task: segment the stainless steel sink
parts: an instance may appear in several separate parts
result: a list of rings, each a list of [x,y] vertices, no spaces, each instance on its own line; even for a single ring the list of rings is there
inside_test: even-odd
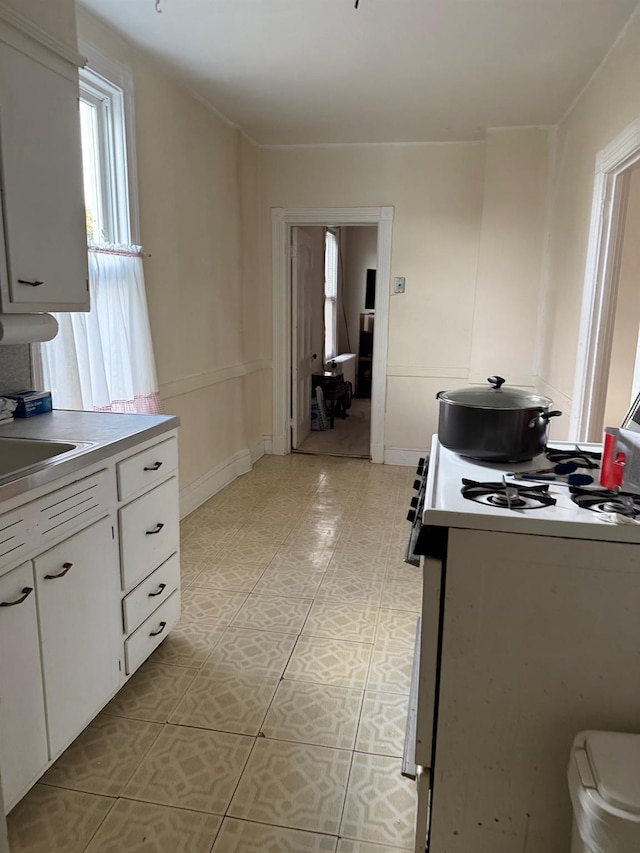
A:
[[[0,439],[0,478],[6,478],[16,474],[28,468],[39,467],[53,461],[60,461],[58,457],[70,455],[83,451],[91,443],[83,442],[70,443],[50,440],[40,440],[21,438],[4,438]]]

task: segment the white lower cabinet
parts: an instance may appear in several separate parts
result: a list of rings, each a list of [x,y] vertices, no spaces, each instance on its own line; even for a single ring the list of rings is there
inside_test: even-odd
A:
[[[48,752],[37,618],[35,588],[32,563],[28,562],[0,577],[0,765],[2,769],[2,783],[5,806],[9,809],[33,781],[38,777],[48,760]]]
[[[0,516],[0,686],[0,771],[5,811],[10,810],[170,632],[180,617],[179,525],[176,432],[138,444],[32,498],[7,508]]]
[[[119,622],[119,568],[111,520],[105,518],[56,546],[34,560],[37,595],[50,753],[51,758],[57,756],[95,715],[119,686],[119,647],[122,641],[122,632]]]

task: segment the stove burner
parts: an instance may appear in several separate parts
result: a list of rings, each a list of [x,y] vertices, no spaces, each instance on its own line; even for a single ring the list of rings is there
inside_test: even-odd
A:
[[[582,508],[601,513],[615,513],[632,518],[640,517],[640,495],[622,492],[617,492],[604,489],[583,489],[573,486],[570,490],[573,501]]]
[[[503,509],[518,510],[532,510],[550,506],[556,504],[556,500],[548,494],[549,484],[542,484],[534,486],[524,486],[504,480],[500,482],[479,482],[463,478],[461,492],[464,497],[484,505]]]
[[[526,502],[518,495],[512,496],[509,494],[501,492],[487,495],[486,503],[505,508],[520,508],[526,506]]]
[[[545,454],[548,460],[554,464],[570,462],[576,464],[579,468],[594,469],[600,468],[601,453],[592,451],[582,450],[577,447],[574,450],[546,448]]]

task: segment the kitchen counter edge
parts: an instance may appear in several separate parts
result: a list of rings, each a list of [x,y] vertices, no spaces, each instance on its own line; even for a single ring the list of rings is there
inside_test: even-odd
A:
[[[136,446],[142,442],[176,429],[181,423],[176,415],[130,414],[60,410],[54,411],[29,418],[19,419],[0,427],[0,438],[20,438],[90,444],[69,457],[58,460],[54,458],[40,467],[35,466],[14,477],[10,475],[0,479],[0,503],[23,494]]]

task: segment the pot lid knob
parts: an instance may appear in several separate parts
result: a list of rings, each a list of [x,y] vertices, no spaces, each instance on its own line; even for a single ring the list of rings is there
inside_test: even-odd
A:
[[[501,387],[506,381],[503,377],[495,375],[497,376],[490,376],[487,380],[491,385],[494,390],[500,390]]]

